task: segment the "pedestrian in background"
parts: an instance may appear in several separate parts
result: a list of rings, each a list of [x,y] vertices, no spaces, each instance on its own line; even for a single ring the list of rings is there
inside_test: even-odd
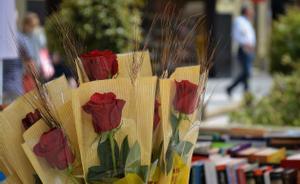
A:
[[[237,17],[234,22],[233,29],[233,38],[235,42],[239,45],[237,58],[241,66],[241,72],[237,77],[227,89],[227,93],[230,97],[232,93],[232,92],[235,87],[241,83],[244,87],[244,92],[248,92],[249,90],[249,86],[248,82],[251,74],[252,64],[254,59],[255,53],[256,37],[254,28],[252,25],[251,21],[253,20],[254,14],[253,10],[249,7],[243,7],[241,11],[241,16]]]
[[[24,75],[24,88],[26,92],[32,90],[34,87],[34,82],[30,73],[33,70],[39,75],[46,80],[50,79],[54,73],[54,70],[50,60],[46,43],[46,38],[43,30],[40,26],[40,21],[38,15],[34,13],[30,12],[25,15],[23,20],[22,27],[23,39],[27,41],[30,44],[27,48],[28,54],[30,57],[26,62],[26,71]]]
[[[18,42],[17,25],[16,20],[17,22],[17,13],[15,4],[15,0],[1,0],[0,3],[0,61],[2,67],[0,73],[1,77],[0,78],[1,82],[0,83],[0,91],[2,104],[8,104],[14,100],[15,98],[23,93],[22,80],[23,67],[20,58],[18,50]]]

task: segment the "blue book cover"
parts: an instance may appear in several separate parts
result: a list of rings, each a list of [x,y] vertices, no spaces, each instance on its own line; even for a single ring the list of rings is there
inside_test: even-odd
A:
[[[189,183],[192,184],[205,184],[204,166],[204,163],[202,162],[197,162],[193,164],[191,168],[190,181]]]

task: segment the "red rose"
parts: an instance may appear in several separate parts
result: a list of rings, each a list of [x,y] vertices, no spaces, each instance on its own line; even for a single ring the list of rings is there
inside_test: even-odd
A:
[[[175,110],[181,113],[188,114],[190,114],[194,112],[197,106],[198,99],[198,95],[197,90],[198,90],[198,86],[192,83],[187,80],[183,80],[180,82],[175,81],[176,83],[176,92],[175,97],[173,103]]]
[[[157,99],[156,101],[155,99],[154,117],[154,129],[157,127],[160,121],[159,110],[160,104]]]
[[[22,120],[23,127],[24,127],[26,131],[29,128],[36,122],[40,119],[41,119],[41,115],[39,111],[36,109],[34,113],[31,112],[27,114],[25,118],[23,119]]]
[[[120,99],[116,99],[116,95],[115,94],[110,92],[111,93],[102,93],[104,94],[97,93],[93,94],[88,102],[83,106],[83,110],[88,113],[92,115],[92,119],[95,132],[98,133],[109,131],[113,129],[118,127],[120,125],[122,113],[122,110],[125,104],[125,101]]]
[[[67,139],[63,132],[60,128],[54,128],[42,134],[39,141],[34,147],[33,151],[37,156],[45,158],[50,165],[55,168],[62,170],[66,169],[68,166],[74,162],[75,158],[73,154],[71,149],[68,144]]]
[[[111,78],[118,73],[118,67],[117,56],[113,52],[109,50],[102,51],[96,50],[92,51],[81,55],[81,59],[83,60],[83,65],[87,75],[91,81],[96,80],[100,80],[109,79]]]

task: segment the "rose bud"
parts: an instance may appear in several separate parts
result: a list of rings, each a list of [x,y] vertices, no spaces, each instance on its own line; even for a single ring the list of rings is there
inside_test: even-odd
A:
[[[41,115],[39,111],[36,109],[34,113],[31,112],[27,114],[25,118],[22,119],[22,123],[25,130],[27,130],[29,128],[40,119],[41,119]]]
[[[160,121],[160,117],[159,112],[160,102],[159,104],[158,100],[155,100],[154,116],[154,121],[153,119],[154,127],[155,130],[158,125]]]
[[[91,81],[98,80],[110,79],[118,73],[118,67],[117,56],[112,51],[108,50],[101,51],[97,50],[94,50],[87,53],[81,55],[80,58],[82,59],[84,68],[88,77]]]
[[[45,158],[47,162],[52,166],[50,167],[56,168],[60,170],[64,170],[65,169],[71,164],[74,162],[75,158],[69,145],[66,137],[63,132],[61,128],[53,128],[48,131],[43,133],[40,138],[39,142],[34,146],[33,150],[34,152],[37,156]]]
[[[195,110],[197,107],[198,98],[198,94],[197,89],[198,91],[198,86],[192,83],[187,80],[183,80],[180,82],[175,81],[176,85],[176,92],[175,97],[173,103],[175,110],[181,113],[187,114],[192,114]]]
[[[125,104],[125,101],[121,99],[116,99],[116,95],[115,94],[110,92],[111,93],[97,93],[93,94],[88,102],[83,106],[83,110],[87,113],[91,114],[92,115],[92,119],[94,130],[97,133],[106,132],[116,128],[120,125],[122,113],[122,110]]]

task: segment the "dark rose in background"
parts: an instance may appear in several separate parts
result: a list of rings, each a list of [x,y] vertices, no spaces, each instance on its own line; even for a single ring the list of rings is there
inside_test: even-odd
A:
[[[55,168],[62,170],[66,169],[68,166],[74,162],[75,158],[69,145],[66,137],[63,132],[60,128],[54,128],[42,134],[39,141],[34,147],[33,151],[37,156],[45,158],[50,165]]]
[[[155,100],[154,116],[154,128],[155,130],[158,125],[160,121],[160,117],[159,112],[160,102],[159,104],[158,100]]]
[[[197,106],[198,98],[197,89],[198,91],[198,86],[192,83],[187,80],[183,80],[180,82],[175,81],[176,85],[176,92],[175,97],[173,103],[175,110],[181,113],[188,114],[192,114],[195,110]]]
[[[118,67],[117,56],[112,51],[108,50],[101,51],[97,50],[93,50],[80,56],[83,62],[83,65],[85,70],[88,77],[91,81],[98,80],[110,79],[118,73]]]
[[[27,130],[29,128],[40,119],[41,119],[41,115],[39,111],[36,109],[34,113],[32,112],[28,113],[24,119],[22,119],[22,123],[25,130]]]
[[[111,93],[96,93],[92,95],[89,101],[83,106],[83,110],[87,113],[91,114],[92,115],[92,119],[95,132],[98,133],[110,131],[115,128],[116,128],[120,125],[122,113],[123,108],[125,104],[125,101],[121,99],[116,99],[116,95],[115,94],[110,92]]]

